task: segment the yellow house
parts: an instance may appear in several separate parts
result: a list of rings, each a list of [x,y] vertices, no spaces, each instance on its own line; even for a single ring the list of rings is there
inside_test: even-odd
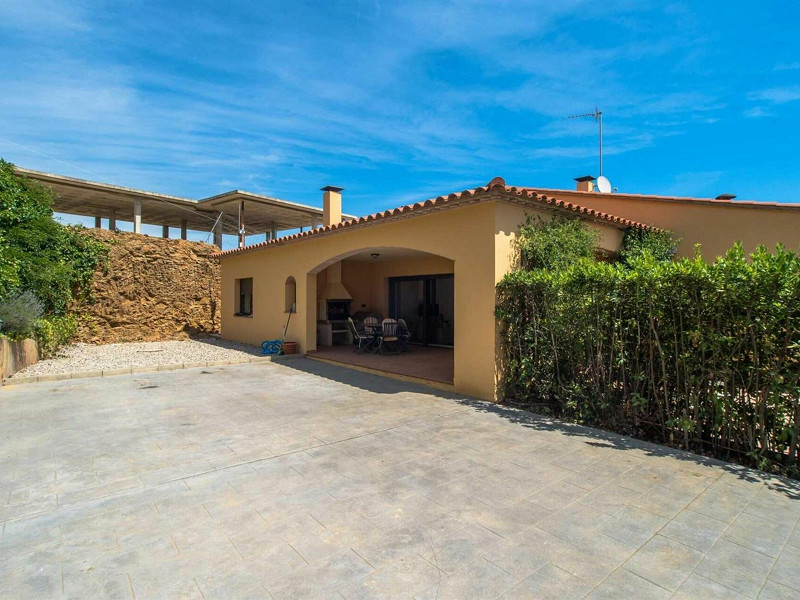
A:
[[[695,243],[703,243],[708,255],[721,253],[739,239],[750,249],[759,243],[773,247],[778,241],[796,247],[800,241],[800,205],[788,205],[595,193],[579,182],[579,192],[509,187],[502,178],[495,178],[488,185],[359,218],[342,220],[341,188],[323,187],[323,224],[319,228],[216,254],[221,259],[222,287],[222,334],[225,338],[252,344],[281,337],[291,315],[285,340],[297,342],[298,350],[312,357],[430,379],[461,394],[493,400],[496,386],[495,285],[512,268],[514,236],[528,216],[550,218],[556,214],[580,217],[599,233],[599,251],[613,255],[619,248],[625,229],[655,227],[671,229],[682,239],[678,254],[691,254]],[[347,315],[404,318],[416,345],[403,356],[364,356],[351,352],[345,319]],[[438,364],[448,371],[444,376],[426,377]]]

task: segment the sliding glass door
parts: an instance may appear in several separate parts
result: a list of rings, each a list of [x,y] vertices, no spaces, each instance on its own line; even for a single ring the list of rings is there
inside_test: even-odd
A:
[[[446,346],[452,347],[454,342],[454,276],[450,275],[430,275],[389,278],[389,311],[391,317],[405,320],[411,333],[411,342],[420,344]]]

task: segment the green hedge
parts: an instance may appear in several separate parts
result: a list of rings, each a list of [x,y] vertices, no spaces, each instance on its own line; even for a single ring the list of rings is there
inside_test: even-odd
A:
[[[561,270],[536,269],[511,273],[498,285],[497,315],[501,323],[503,383],[506,397],[540,412],[750,464],[796,476],[800,471],[800,256],[779,246],[773,253],[760,248],[748,257],[738,244],[712,264],[701,259],[657,260],[647,249],[627,252],[623,261],[612,264],[582,259]],[[663,238],[657,240],[663,253]]]

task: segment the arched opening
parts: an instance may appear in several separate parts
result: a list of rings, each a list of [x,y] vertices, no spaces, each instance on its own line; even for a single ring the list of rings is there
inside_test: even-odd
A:
[[[415,249],[392,246],[363,248],[347,252],[325,261],[309,271],[309,289],[313,286],[316,290],[309,298],[308,312],[313,312],[316,327],[308,331],[309,336],[315,335],[314,343],[309,339],[308,348],[316,347],[315,355],[320,358],[451,385],[453,377],[456,314],[454,276],[454,260]],[[370,331],[379,337],[384,330],[376,331],[366,323],[374,323],[375,318],[381,325],[386,318],[400,323],[405,336],[400,351],[383,355],[377,349],[382,347],[377,340],[366,352],[359,346],[354,353],[352,346],[358,332]]]
[[[296,291],[296,282],[293,276],[289,276],[285,283],[285,312],[288,313],[292,312],[292,313],[296,312],[296,304],[297,300]]]

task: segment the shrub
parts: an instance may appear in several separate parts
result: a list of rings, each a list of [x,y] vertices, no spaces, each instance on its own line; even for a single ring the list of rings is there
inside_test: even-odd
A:
[[[52,216],[52,207],[53,201],[50,189],[35,181],[16,175],[13,164],[0,159],[0,230],[7,230],[20,224],[31,221]]]
[[[51,316],[40,319],[35,323],[35,336],[38,343],[40,356],[44,358],[54,355],[60,346],[68,343],[75,335],[77,331],[77,320],[74,315],[65,315],[63,316]]]
[[[527,221],[521,228],[515,243],[519,259],[519,266],[524,270],[539,269],[562,269],[580,260],[593,257],[598,238],[595,232],[586,228],[580,220],[557,217],[547,221],[540,219],[534,220],[529,217]]]
[[[648,253],[657,261],[667,261],[673,258],[680,240],[675,238],[670,231],[638,228],[630,228],[625,231],[618,257],[621,262],[628,264],[643,254]]]
[[[0,302],[0,330],[12,337],[24,337],[33,333],[35,322],[42,316],[44,309],[43,304],[30,290],[19,293],[12,293]]]
[[[4,297],[13,289],[19,287],[18,266],[16,259],[11,256],[10,248],[3,235],[2,229],[0,229],[0,298]]]
[[[640,236],[622,262],[610,264],[583,259],[561,269],[536,269],[511,273],[498,285],[497,315],[501,321],[503,381],[505,396],[541,412],[743,462],[796,476],[800,475],[800,256],[779,246],[772,253],[761,247],[748,257],[739,244],[711,264],[699,258],[670,260],[642,247]]]
[[[86,299],[94,271],[107,260],[108,247],[101,242],[80,234],[80,228],[63,226],[52,218],[52,191],[35,181],[17,175],[10,163],[0,160],[0,299],[16,289],[31,290],[42,302],[47,313],[65,314],[73,301]]]

